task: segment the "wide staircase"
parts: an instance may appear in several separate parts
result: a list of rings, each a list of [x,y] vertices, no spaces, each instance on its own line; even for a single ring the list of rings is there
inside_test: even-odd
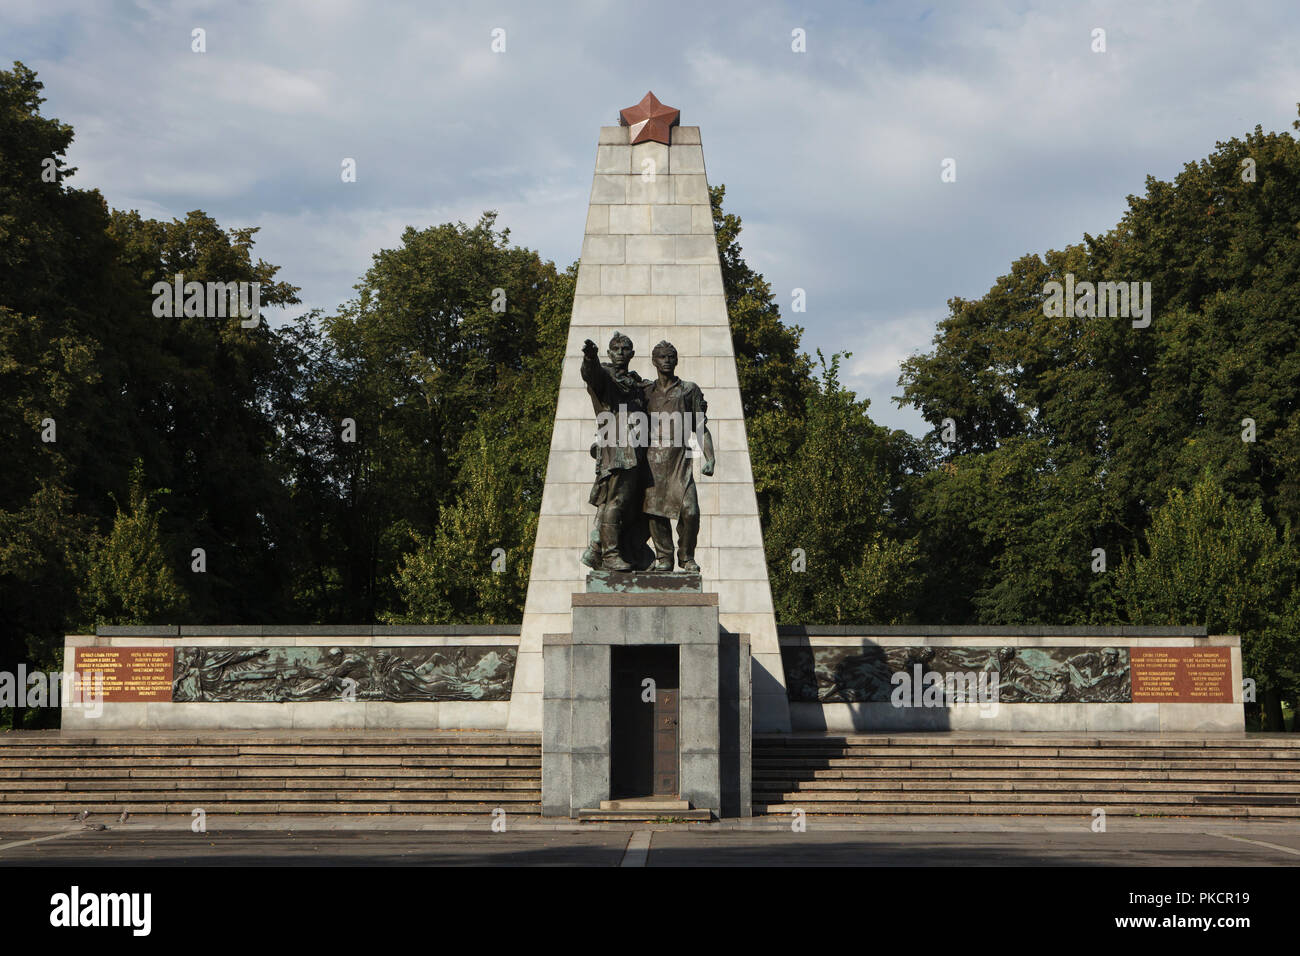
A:
[[[497,810],[532,817],[540,815],[541,759],[539,734],[468,731],[376,731],[123,732],[83,734],[37,731],[0,734],[0,815],[76,816],[86,811],[93,823],[128,812],[133,817],[163,815],[259,815],[419,814],[478,818]],[[756,735],[754,742],[754,814],[787,815],[797,809],[811,815],[1091,815],[1097,807],[1114,816],[1300,818],[1300,734],[1205,735],[943,734],[854,734]]]
[[[852,734],[757,735],[754,742],[753,813],[789,816],[796,809],[811,815],[1090,815],[1098,807],[1115,816],[1300,818],[1300,734],[1202,735],[1078,734]]]
[[[0,734],[0,815],[76,815],[87,811],[92,822],[126,811],[132,815],[190,815],[199,808],[207,815],[310,814],[423,814],[482,817],[501,807],[509,815],[539,816],[541,780],[540,735],[466,731],[427,731],[351,732],[122,732],[87,735],[40,731]]]

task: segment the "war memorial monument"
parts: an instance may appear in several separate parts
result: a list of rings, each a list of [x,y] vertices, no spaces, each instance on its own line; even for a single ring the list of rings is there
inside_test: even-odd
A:
[[[523,619],[520,626],[192,627],[111,628],[66,638],[66,669],[105,675],[102,715],[65,707],[63,730],[113,733],[281,731],[287,740],[351,733],[453,733],[540,752],[541,774],[533,805],[545,816],[581,818],[639,812],[683,818],[743,816],[788,805],[754,777],[756,746],[775,754],[865,735],[975,730],[1010,746],[1043,731],[1085,736],[1128,732],[1147,742],[1168,733],[1243,733],[1240,639],[1206,634],[1203,628],[923,627],[776,625],[699,127],[680,125],[678,112],[648,95],[600,133]]]

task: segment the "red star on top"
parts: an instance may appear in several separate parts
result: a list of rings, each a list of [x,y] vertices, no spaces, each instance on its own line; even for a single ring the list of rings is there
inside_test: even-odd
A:
[[[645,142],[659,142],[667,145],[670,141],[670,128],[679,123],[680,111],[662,104],[652,92],[648,92],[638,105],[620,110],[620,125],[630,126],[630,142],[634,144]]]

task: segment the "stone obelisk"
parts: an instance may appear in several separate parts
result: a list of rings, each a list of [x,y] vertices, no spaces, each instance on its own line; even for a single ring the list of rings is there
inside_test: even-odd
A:
[[[698,455],[693,461],[702,517],[696,556],[702,570],[704,592],[717,592],[721,627],[731,632],[748,634],[753,658],[753,731],[789,732],[790,718],[706,175],[699,128],[676,125],[676,113],[649,94],[638,106],[623,111],[624,125],[600,128],[594,175],[526,601],[509,720],[510,730],[542,729],[543,634],[571,632],[571,595],[584,591],[587,570],[578,560],[595,522],[595,508],[587,502],[593,479],[592,444],[595,428],[592,404],[580,374],[583,341],[591,338],[603,352],[616,330],[631,336],[636,354],[630,368],[648,379],[656,376],[650,361],[652,347],[662,339],[677,347],[680,377],[696,382],[705,393],[717,460],[714,476],[702,477]]]

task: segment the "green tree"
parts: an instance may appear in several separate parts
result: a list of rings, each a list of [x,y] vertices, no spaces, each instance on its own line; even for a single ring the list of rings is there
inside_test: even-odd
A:
[[[358,295],[334,315],[306,317],[286,338],[286,349],[296,354],[298,391],[287,407],[286,426],[300,441],[289,465],[297,511],[317,515],[308,526],[310,559],[296,569],[297,588],[326,616],[351,622],[413,612],[395,586],[397,569],[412,540],[433,540],[443,514],[472,484],[466,461],[482,437],[507,470],[544,463],[560,362],[541,374],[552,387],[540,406],[531,378],[539,373],[532,361],[553,342],[543,342],[541,308],[554,308],[555,267],[532,251],[509,244],[509,231],[495,228],[496,214],[488,212],[473,227],[460,223],[405,230],[400,248],[381,251],[358,287]],[[513,482],[520,494],[510,513],[519,522],[540,501],[540,471],[528,483]],[[355,441],[346,440],[344,419],[354,422]],[[565,322],[572,305],[570,284]]]
[[[174,622],[185,608],[185,596],[177,580],[175,554],[165,545],[160,529],[160,510],[154,506],[154,499],[165,491],[146,492],[142,465],[137,465],[132,474],[128,511],[118,510],[109,534],[95,537],[90,545],[81,600],[83,618],[91,628],[101,625],[137,625]]]
[[[401,611],[386,614],[385,619],[400,622],[451,622],[510,623],[521,621],[538,518],[577,271],[576,265],[562,273],[542,297],[537,312],[537,347],[518,370],[503,370],[495,386],[493,401],[480,415],[455,456],[457,499],[443,511],[432,539],[416,535],[417,549],[406,555],[395,579]]]
[[[868,404],[839,384],[839,354],[827,361],[819,354],[823,374],[808,395],[801,427],[781,435],[783,456],[773,464],[768,489],[772,502],[764,540],[778,621],[785,623],[889,623],[909,620],[913,614],[918,577],[913,543],[901,539],[892,508],[903,437],[873,423],[867,413]],[[764,442],[764,424],[759,425],[754,444]]]
[[[537,512],[518,508],[515,485],[496,459],[500,449],[492,449],[481,438],[477,454],[466,463],[466,474],[460,478],[467,487],[461,497],[442,511],[438,527],[432,541],[415,536],[417,550],[406,554],[395,578],[404,613],[385,615],[385,619],[397,623],[506,623],[519,621],[526,592],[531,549],[537,526]]]
[[[902,363],[900,404],[912,404],[933,426],[906,491],[927,573],[925,604],[939,620],[1101,622],[1114,612],[1104,587],[1077,574],[1080,546],[1118,549],[1133,543],[1174,488],[1189,486],[1209,466],[1235,500],[1258,500],[1274,526],[1295,525],[1300,509],[1296,448],[1300,433],[1300,360],[1293,306],[1300,292],[1300,144],[1290,135],[1264,133],[1257,127],[1251,135],[1218,144],[1210,158],[1188,165],[1170,184],[1148,177],[1145,196],[1129,196],[1129,208],[1115,229],[1059,251],[1023,257],[979,300],[952,299],[929,352]],[[1046,285],[1072,274],[1076,281],[1150,282],[1150,326],[1134,328],[1130,317],[1045,316]],[[1004,469],[1022,469],[1013,481]],[[1252,162],[1255,178],[1242,174]]]
[[[283,430],[276,418],[291,386],[285,382],[284,352],[264,313],[256,327],[244,328],[240,316],[155,316],[155,283],[173,284],[179,274],[188,282],[257,282],[261,307],[296,304],[296,287],[275,280],[279,268],[253,256],[257,228],[225,229],[201,211],[192,211],[184,219],[167,222],[145,219],[134,212],[114,212],[108,231],[118,246],[119,308],[110,328],[115,355],[102,374],[120,420],[105,440],[119,447],[113,454],[142,459],[145,473],[170,491],[162,532],[184,544],[184,554],[201,547],[206,555],[206,572],[192,572],[187,562],[180,581],[187,594],[190,620],[253,623],[283,620],[291,602],[289,567],[296,549],[285,474],[277,452]],[[126,491],[130,464],[122,470],[120,495]]]
[[[102,398],[97,392],[102,346],[95,334],[97,318],[113,284],[113,247],[106,235],[107,209],[99,192],[73,189],[64,182],[74,171],[64,161],[74,132],[66,124],[40,115],[42,85],[25,65],[16,62],[12,70],[0,71],[0,444],[5,460],[0,475],[0,668],[12,672],[20,661],[36,667],[54,667],[61,649],[66,609],[74,604],[76,581],[72,557],[83,549],[86,535],[99,511],[104,472],[93,467],[101,453]],[[19,710],[9,717],[14,725],[22,726],[26,715]]]
[[[1135,548],[1114,571],[1114,589],[1119,608],[1132,623],[1154,625],[1204,625],[1214,634],[1241,635],[1244,676],[1256,678],[1262,692],[1268,730],[1281,730],[1281,695],[1294,692],[1293,676],[1297,666],[1298,635],[1294,627],[1299,592],[1300,568],[1290,532],[1280,537],[1257,501],[1239,501],[1226,494],[1219,480],[1207,469],[1188,492],[1176,488],[1154,516],[1139,548]]]

